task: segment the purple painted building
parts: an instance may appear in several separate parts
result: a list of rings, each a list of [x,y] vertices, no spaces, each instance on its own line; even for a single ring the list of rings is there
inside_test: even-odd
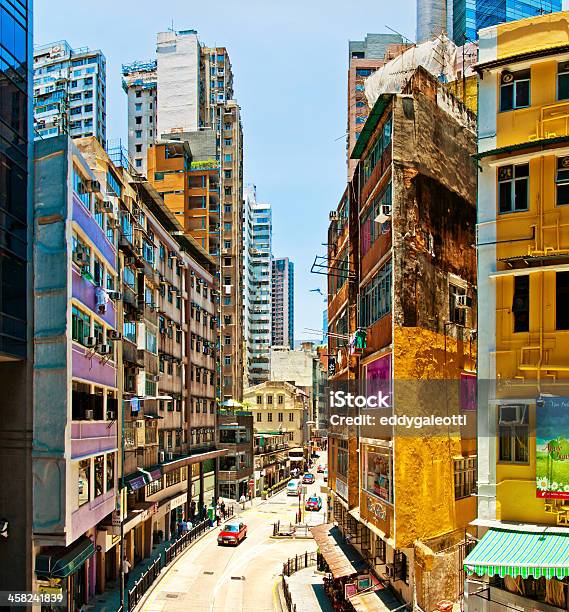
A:
[[[117,315],[114,301],[118,296],[116,235],[117,217],[108,197],[111,189],[95,165],[92,169],[71,140],[63,136],[37,143],[34,199],[36,240],[34,246],[35,331],[34,396],[34,517],[35,587],[59,577],[69,610],[75,609],[88,602],[95,593],[98,583],[96,556],[97,524],[108,519],[117,506],[118,438],[118,384]]]

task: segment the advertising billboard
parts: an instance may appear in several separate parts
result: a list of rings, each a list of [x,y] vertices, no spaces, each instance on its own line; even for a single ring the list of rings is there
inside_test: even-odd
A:
[[[537,497],[553,499],[569,499],[569,397],[548,397],[537,401],[536,418],[536,473]]]

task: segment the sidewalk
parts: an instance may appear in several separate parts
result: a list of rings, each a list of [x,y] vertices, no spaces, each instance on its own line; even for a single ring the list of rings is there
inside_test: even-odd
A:
[[[96,596],[85,608],[89,610],[96,610],[102,612],[116,612],[120,606],[120,581],[117,581],[112,588]],[[155,560],[160,556],[165,560],[164,550],[176,540],[172,539],[164,542],[154,548],[150,556],[146,559],[142,561],[131,570],[129,574],[129,585],[132,589],[133,585]],[[125,592],[125,606],[127,597]]]
[[[315,567],[310,567],[294,573],[289,577],[285,577],[292,602],[298,611],[307,612],[334,612],[330,601],[324,592],[323,575],[316,571]],[[282,589],[281,584],[278,589]]]

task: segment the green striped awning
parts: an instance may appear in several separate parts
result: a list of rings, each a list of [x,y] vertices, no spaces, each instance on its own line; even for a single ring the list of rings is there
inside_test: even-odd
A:
[[[555,578],[562,579],[569,576],[569,533],[551,533],[527,532],[496,529],[490,529],[466,558],[464,562],[464,569],[469,574],[506,576],[527,578],[531,575],[535,578],[545,577],[547,579]]]

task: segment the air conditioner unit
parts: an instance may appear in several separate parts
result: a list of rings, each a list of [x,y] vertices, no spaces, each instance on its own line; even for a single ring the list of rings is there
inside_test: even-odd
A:
[[[231,285],[224,285],[224,292],[226,295],[231,294]]]
[[[111,421],[116,419],[115,411],[113,410],[107,410],[107,420],[111,420]]]
[[[112,352],[112,347],[110,344],[106,343],[104,344],[100,344],[97,349],[98,353],[102,355],[110,355]]]
[[[169,461],[173,460],[173,454],[172,452],[168,452],[167,454],[167,458]]]
[[[160,451],[159,454],[159,463],[164,463],[165,459],[165,453],[164,451]]]
[[[378,215],[375,219],[375,221],[382,224],[386,222],[391,216],[392,212],[391,209],[391,205],[387,204],[382,204]]]
[[[107,293],[109,298],[114,301],[118,301],[122,299],[122,293],[118,291],[112,290],[108,290]]]
[[[108,330],[107,333],[107,340],[119,340],[122,338],[122,334],[119,332],[115,330]]]
[[[94,418],[94,412],[92,409],[88,409],[86,410],[85,411],[85,420],[93,420]]]
[[[331,222],[334,221],[338,221],[339,219],[339,212],[334,210],[329,212],[329,219]]]
[[[97,180],[91,180],[87,181],[87,187],[90,192],[101,192],[101,185],[99,181]]]
[[[138,420],[136,421],[135,422],[135,427],[140,429],[144,427],[144,421],[142,420]]]
[[[499,407],[499,425],[518,425],[523,424],[527,410],[527,406],[521,405],[503,405]]]
[[[106,200],[101,203],[100,208],[102,212],[113,213],[114,209],[112,202]]]
[[[88,348],[95,348],[97,345],[97,338],[93,336],[89,336],[84,338],[84,345]]]

